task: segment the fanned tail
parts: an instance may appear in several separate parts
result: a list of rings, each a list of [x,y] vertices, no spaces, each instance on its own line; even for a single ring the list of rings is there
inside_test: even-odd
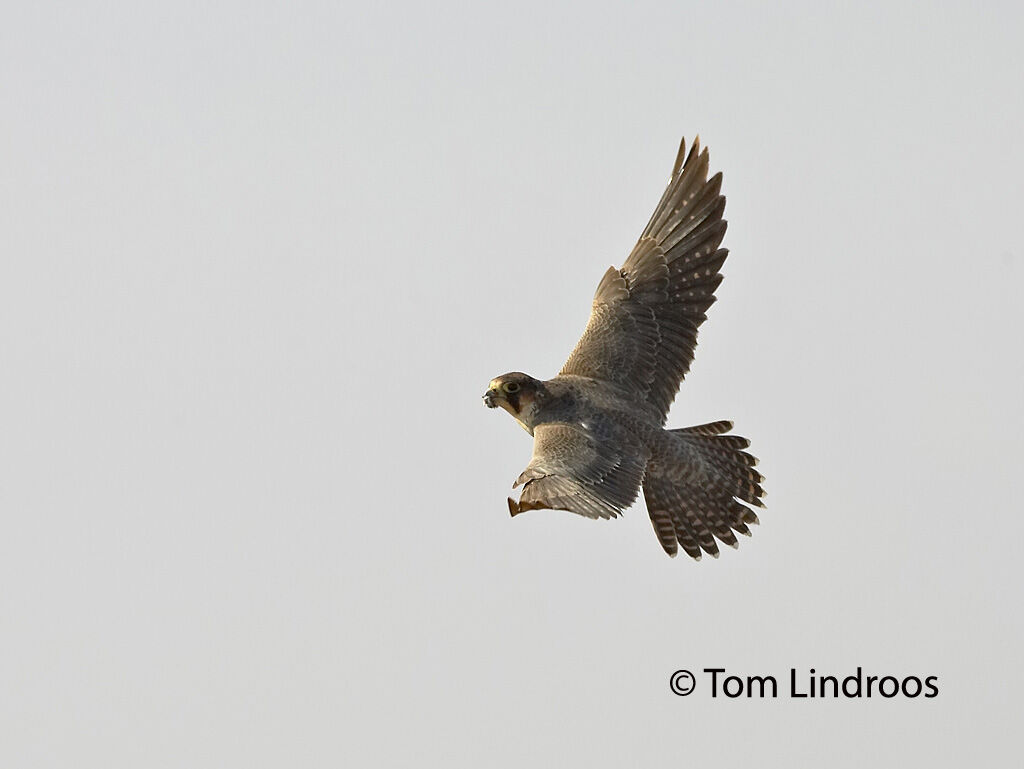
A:
[[[699,560],[705,552],[717,557],[719,553],[717,540],[738,548],[735,532],[750,536],[749,524],[758,524],[758,518],[751,506],[764,508],[763,476],[754,469],[758,459],[745,451],[751,443],[740,436],[724,434],[733,427],[728,420],[663,432],[664,442],[648,463],[643,490],[650,518],[663,549],[672,557],[680,546],[692,558]]]

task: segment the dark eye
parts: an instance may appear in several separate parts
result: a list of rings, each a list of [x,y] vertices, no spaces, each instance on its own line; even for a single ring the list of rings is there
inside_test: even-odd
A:
[[[520,388],[520,385],[516,382],[508,382],[503,385],[504,392],[511,393],[517,392]]]

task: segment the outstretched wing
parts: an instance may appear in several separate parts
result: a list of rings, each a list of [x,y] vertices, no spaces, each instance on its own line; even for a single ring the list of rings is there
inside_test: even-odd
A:
[[[647,457],[642,447],[625,436],[613,436],[611,424],[591,423],[585,426],[561,423],[539,424],[534,431],[534,449],[531,461],[513,487],[525,484],[519,502],[508,499],[511,515],[533,509],[553,509],[566,510],[591,518],[613,518],[632,504],[638,493]]]
[[[728,226],[722,218],[726,198],[720,194],[722,177],[720,173],[707,180],[709,157],[707,149],[701,152],[698,138],[686,156],[685,140],[681,143],[671,179],[648,225],[621,269],[610,268],[599,284],[585,332],[560,373],[584,376],[611,383],[655,408],[664,419],[692,360],[699,326],[706,318],[705,312],[715,300],[714,291],[723,279],[719,271],[729,251],[718,248]]]

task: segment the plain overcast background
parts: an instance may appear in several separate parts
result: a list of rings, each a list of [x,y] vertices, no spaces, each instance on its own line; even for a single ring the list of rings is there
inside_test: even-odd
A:
[[[235,3],[11,3],[0,31],[0,355],[0,764],[6,767],[571,766],[1008,765],[1018,753],[1023,673],[1021,462],[1024,458],[1022,34],[1020,3],[862,4],[393,5]],[[611,523],[540,510],[510,520],[504,498],[532,452],[529,439],[505,413],[486,411],[479,400],[490,378],[509,369],[553,376],[582,332],[599,276],[626,256],[665,186],[680,136],[700,133],[725,181],[731,257],[669,426],[731,417],[761,458],[770,504],[752,538],[703,563],[664,556],[641,504]],[[939,677],[937,699],[729,700],[669,692],[672,671],[718,666],[743,675],[806,672]]]

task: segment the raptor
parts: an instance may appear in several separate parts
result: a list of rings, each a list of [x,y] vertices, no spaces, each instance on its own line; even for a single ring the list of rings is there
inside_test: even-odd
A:
[[[522,487],[519,500],[507,500],[511,515],[534,509],[566,510],[591,518],[615,518],[633,504],[642,488],[649,516],[662,548],[673,557],[680,547],[693,559],[719,554],[718,541],[737,548],[736,533],[750,536],[749,524],[759,523],[754,507],[763,507],[763,478],[755,469],[757,459],[745,451],[750,441],[730,433],[732,422],[723,420],[681,429],[665,429],[668,412],[692,361],[699,328],[724,276],[719,272],[729,251],[719,247],[726,231],[721,172],[708,179],[709,155],[697,138],[687,154],[685,139],[681,142],[668,185],[643,233],[621,268],[609,268],[598,285],[586,330],[558,375],[543,381],[517,371],[492,379],[483,398],[486,407],[505,409],[534,438],[533,457],[512,488]]]

